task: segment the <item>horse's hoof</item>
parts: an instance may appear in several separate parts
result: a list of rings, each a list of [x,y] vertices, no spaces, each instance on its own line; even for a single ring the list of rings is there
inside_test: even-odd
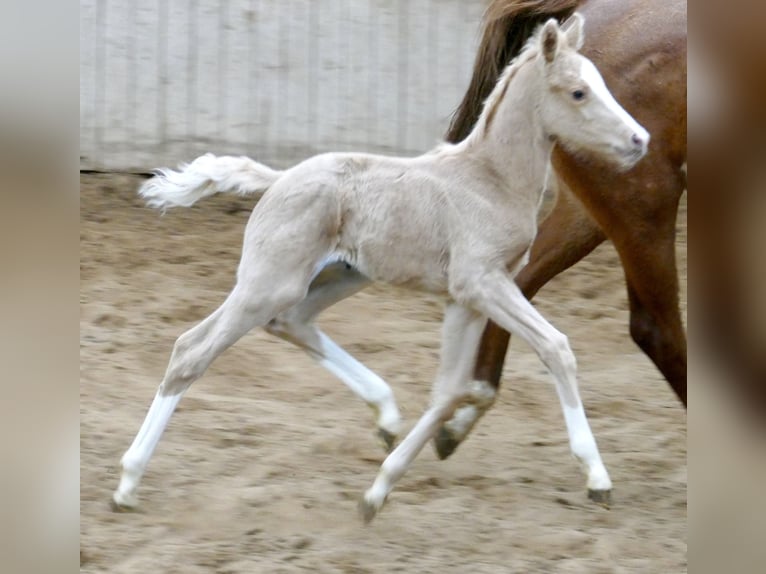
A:
[[[380,427],[379,427],[376,435],[383,447],[386,452],[389,453],[393,450],[397,435],[394,434]]]
[[[131,500],[124,497],[115,492],[110,500],[110,509],[114,512],[118,512],[122,513],[129,512],[135,512],[137,505],[137,501],[135,498]]]
[[[607,509],[610,508],[611,502],[611,490],[602,490],[588,489],[588,498],[597,504]]]
[[[376,515],[379,507],[363,497],[359,502],[358,507],[359,514],[365,524],[369,524]]]
[[[119,504],[113,499],[111,499],[109,505],[112,512],[120,513],[124,513],[133,512],[136,510],[135,506],[131,506]]]
[[[442,460],[446,459],[456,450],[460,443],[449,430],[448,431],[443,425],[438,431],[434,439],[434,445],[437,456]]]

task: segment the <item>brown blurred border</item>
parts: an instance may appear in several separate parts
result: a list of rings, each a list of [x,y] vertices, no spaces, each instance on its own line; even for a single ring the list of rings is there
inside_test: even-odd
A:
[[[79,374],[77,293],[79,289],[78,200],[79,4],[75,2],[9,0],[0,7],[0,66],[3,96],[0,100],[0,188],[3,192],[0,213],[0,254],[3,266],[0,284],[0,324],[3,400],[0,404],[0,447],[3,459],[0,557],[3,572],[75,572],[78,567],[79,508],[78,499],[79,453]]]
[[[736,1],[695,3],[690,20],[690,140],[694,149],[689,167],[689,285],[690,329],[689,472],[690,564],[693,572],[761,572],[766,561],[762,532],[766,526],[766,453],[763,440],[766,420],[766,141],[766,38],[762,30],[766,8],[762,3]]]

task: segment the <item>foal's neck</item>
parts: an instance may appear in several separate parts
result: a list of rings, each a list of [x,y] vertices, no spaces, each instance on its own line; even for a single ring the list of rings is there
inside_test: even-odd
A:
[[[533,61],[527,61],[522,63],[506,77],[506,82],[499,82],[488,99],[484,110],[474,129],[464,142],[470,153],[490,163],[514,195],[522,194],[538,197],[543,190],[548,162],[553,148],[553,143],[544,132],[537,110],[539,95],[538,87],[541,79]]]

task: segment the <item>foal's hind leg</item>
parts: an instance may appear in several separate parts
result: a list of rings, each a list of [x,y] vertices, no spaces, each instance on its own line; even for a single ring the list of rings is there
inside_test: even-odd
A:
[[[576,361],[565,336],[548,323],[524,296],[518,287],[505,272],[493,272],[483,276],[481,284],[474,285],[469,296],[476,308],[487,315],[506,330],[522,338],[533,348],[554,377],[556,388],[563,411],[572,452],[585,468],[588,478],[587,482],[589,497],[600,504],[608,505],[612,484],[603,463],[584,411],[576,380]]]
[[[468,399],[470,375],[474,365],[479,340],[487,319],[474,311],[453,303],[448,306],[445,313],[442,331],[442,346],[439,372],[435,384],[430,408],[426,411],[415,426],[400,444],[384,461],[373,485],[366,492],[360,503],[360,512],[365,522],[369,522],[382,506],[397,480],[401,478],[422,448],[435,434],[440,424],[451,415],[459,404]]]
[[[285,290],[266,296],[263,288],[257,293],[238,284],[220,307],[203,321],[180,336],[176,342],[165,375],[143,423],[132,444],[121,459],[122,473],[119,485],[113,496],[113,504],[116,509],[135,507],[137,503],[136,490],[152,455],[177,405],[186,389],[201,376],[216,357],[254,327],[264,325],[282,309],[299,299],[298,290]]]
[[[324,268],[310,285],[308,296],[297,305],[280,314],[265,327],[267,331],[302,348],[313,358],[342,381],[374,410],[376,414],[379,438],[387,451],[391,450],[401,425],[401,417],[392,391],[388,384],[345,351],[313,324],[313,320],[321,311],[359,291],[370,284],[370,280],[344,263],[335,263]]]

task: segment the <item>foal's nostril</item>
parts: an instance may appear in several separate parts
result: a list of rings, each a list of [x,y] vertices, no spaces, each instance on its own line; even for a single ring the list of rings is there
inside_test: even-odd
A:
[[[639,134],[635,133],[634,133],[631,138],[632,143],[637,147],[642,147],[644,144],[644,140]]]

